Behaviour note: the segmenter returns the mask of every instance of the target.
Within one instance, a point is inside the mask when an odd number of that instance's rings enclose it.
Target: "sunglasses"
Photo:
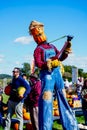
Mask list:
[[[19,71],[11,71],[14,73],[19,73]]]

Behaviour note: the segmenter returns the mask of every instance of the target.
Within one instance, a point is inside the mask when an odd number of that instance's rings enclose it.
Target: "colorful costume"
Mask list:
[[[62,124],[64,130],[78,130],[77,122],[76,121],[73,113],[69,106],[63,93],[64,88],[64,84],[60,70],[60,61],[62,61],[67,58],[68,54],[71,49],[71,45],[70,41],[67,40],[67,41],[69,44],[66,48],[64,52],[62,53],[60,57],[58,57],[59,53],[59,52],[55,46],[51,44],[47,43],[45,34],[44,33],[43,24],[40,23],[35,21],[32,21],[29,27],[30,33],[32,36],[33,34],[34,39],[38,45],[34,52],[34,57],[36,66],[40,69],[40,76],[42,84],[42,89],[40,98],[39,103],[39,130],[52,130],[53,120],[52,110],[53,108],[52,104],[53,102],[53,91],[55,88],[58,101],[60,116],[60,117]]]

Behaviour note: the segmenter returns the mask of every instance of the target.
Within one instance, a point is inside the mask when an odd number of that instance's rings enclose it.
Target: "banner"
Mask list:
[[[75,87],[78,79],[78,68],[74,67],[72,67],[72,86]]]

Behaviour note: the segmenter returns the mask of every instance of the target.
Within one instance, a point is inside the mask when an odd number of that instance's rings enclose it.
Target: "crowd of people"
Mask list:
[[[30,114],[33,130],[37,130],[39,129],[38,126],[39,128],[38,121],[38,108],[39,98],[41,91],[41,82],[37,74],[34,73],[32,74],[28,77],[27,76],[25,73],[21,74],[20,68],[15,67],[12,72],[13,74],[12,80],[9,84],[8,83],[6,87],[8,88],[9,86],[11,87],[10,94],[4,93],[8,95],[9,95],[9,98],[7,103],[5,104],[3,101],[3,93],[1,94],[0,95],[0,125],[4,127],[4,130],[10,130],[11,126],[11,121],[12,117],[14,114],[15,112],[16,116],[16,117],[18,121],[19,126],[19,130],[23,130],[23,107],[25,107],[28,111]],[[18,89],[22,86],[26,88],[26,91],[23,91],[25,92],[19,95],[18,93]],[[4,108],[7,108],[5,112]],[[4,114],[5,116],[5,121],[4,118]]]
[[[20,74],[20,69],[16,67],[15,67],[13,71],[13,78],[11,83],[9,84],[12,86],[12,90],[8,103],[8,105],[4,103],[3,102],[3,97],[1,93],[0,96],[0,123],[3,127],[5,125],[4,129],[6,130],[10,130],[11,125],[11,121],[12,115],[15,112],[17,118],[19,122],[19,129],[22,130],[23,128],[23,115],[22,110],[24,105],[30,113],[31,120],[32,124],[33,130],[39,130],[39,122],[38,118],[39,110],[39,99],[41,92],[41,81],[37,74],[31,74],[28,79],[25,73],[21,75]],[[80,76],[77,81],[76,88],[75,87],[77,96],[78,94],[78,99],[81,100],[82,104],[83,116],[84,114],[85,121],[85,125],[87,125],[87,79],[83,80],[82,76],[81,78]],[[25,86],[26,88],[27,93],[25,95],[21,95],[21,97],[18,97],[18,96],[15,89],[17,89],[19,86]],[[71,84],[72,83],[67,80],[69,79],[65,79],[64,81],[64,85],[65,89],[66,90],[72,87]],[[4,113],[8,114],[7,115],[4,123],[4,120],[3,122]],[[8,109],[8,112],[7,109],[5,111],[4,108],[9,108]],[[15,88],[14,89],[15,85],[17,88]],[[17,86],[18,84],[18,87]]]
[[[34,51],[34,56],[35,66],[39,68],[40,72],[39,77],[33,73],[29,77],[29,82],[26,76],[26,74],[20,75],[20,69],[16,67],[12,70],[13,76],[12,80],[10,84],[11,89],[8,102],[7,105],[8,108],[5,120],[4,129],[5,130],[10,130],[11,124],[11,120],[14,113],[15,113],[19,123],[19,127],[18,130],[23,130],[23,114],[22,110],[24,105],[26,106],[30,113],[33,130],[52,130],[53,120],[52,109],[53,111],[53,91],[55,91],[55,94],[57,98],[58,103],[58,107],[60,115],[61,125],[62,123],[63,130],[79,130],[78,123],[72,110],[67,101],[65,94],[65,90],[69,88],[69,85],[67,79],[64,87],[64,83],[61,71],[61,69],[60,65],[62,61],[66,59],[71,52],[71,42],[72,38],[71,36],[67,36],[67,40],[65,43],[66,46],[64,46],[65,48],[60,51],[52,44],[51,44],[47,42],[47,38],[44,32],[44,25],[41,23],[36,21],[32,21],[29,26],[29,31],[30,35],[32,35],[37,45],[36,49]],[[86,90],[87,88],[87,79],[86,81],[85,79],[83,84],[80,84],[80,81],[80,79],[78,83],[77,81],[77,93],[79,98],[81,98],[83,111],[85,118],[85,123],[87,126],[87,104],[86,106],[87,98]],[[2,112],[2,108],[3,104],[1,102],[0,104],[0,113],[1,118],[3,116]],[[2,120],[0,120],[1,125],[2,124]],[[79,87],[79,83],[81,87]],[[1,96],[1,100],[2,102],[2,98]],[[22,92],[21,90],[22,87]]]
[[[26,75],[27,74],[22,74],[24,75],[21,75],[21,79],[22,77],[30,87],[30,93],[28,90],[28,94],[26,98],[25,99],[21,98],[20,101],[23,102],[23,100],[24,100],[24,104],[21,106],[23,107],[23,105],[26,107],[30,113],[31,119],[33,130],[39,130],[39,126],[38,115],[39,111],[38,109],[39,103],[39,99],[41,92],[41,81],[37,75],[38,74],[32,74],[29,76],[29,80]],[[12,102],[16,102],[15,101],[11,100],[11,96],[9,99],[9,103],[10,101],[11,103],[11,105],[8,104],[8,107],[3,101],[3,97],[1,93],[0,95],[0,123],[4,128],[5,123],[3,120],[4,114],[5,112],[7,115],[7,109],[3,109],[6,108],[8,108],[11,113],[10,114],[11,114],[9,120],[8,120],[8,115],[6,119],[7,120],[9,121],[7,122],[6,120],[7,126],[9,126],[9,128],[5,128],[7,130],[11,129],[10,128],[11,123],[12,112],[14,115],[14,111],[15,112],[19,114],[17,115],[20,115],[20,117],[18,116],[17,117],[19,121],[19,125],[20,123],[20,119],[22,122],[23,125],[23,121],[21,120],[24,118],[19,113],[20,113],[22,112],[18,111],[18,103],[14,105],[13,104]],[[87,125],[87,79],[83,80],[83,78],[81,77],[79,77],[77,83],[76,88],[77,86],[76,91],[77,96],[78,94],[78,99],[81,100],[82,104],[83,116],[84,114],[85,121],[85,125]],[[64,82],[64,85],[66,90],[70,88],[71,88],[71,81],[70,84],[67,78]],[[18,72],[18,74],[16,74],[19,78],[20,74],[19,76],[20,73],[19,68],[14,68],[13,73],[13,78],[16,76],[14,76],[16,72],[17,70]],[[14,94],[15,99],[13,100],[16,100],[16,98]],[[81,87],[80,88],[80,89],[77,88]],[[19,110],[22,110],[22,107],[21,109]],[[13,109],[13,113],[12,110],[10,110]],[[10,125],[7,125],[9,124],[10,122]],[[18,100],[17,98],[17,100],[16,103]],[[22,129],[24,128],[19,128]],[[79,95],[78,93],[79,91]],[[9,111],[8,114],[9,115]],[[24,126],[22,125],[20,125],[22,126]],[[10,105],[10,108],[9,107]],[[11,107],[12,105],[12,108]]]

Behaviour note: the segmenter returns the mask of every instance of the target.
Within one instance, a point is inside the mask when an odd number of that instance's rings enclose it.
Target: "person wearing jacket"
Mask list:
[[[58,102],[60,115],[61,122],[64,130],[78,130],[78,128],[76,120],[74,114],[73,114],[67,101],[64,94],[64,83],[61,72],[60,71],[60,67],[61,61],[65,60],[68,56],[68,55],[71,51],[71,41],[72,37],[67,36],[67,42],[66,40],[67,45],[65,48],[65,49],[60,55],[60,52],[54,45],[47,42],[47,40],[46,36],[44,32],[44,25],[41,23],[36,21],[32,21],[29,26],[29,31],[31,36],[32,35],[34,39],[37,44],[37,46],[34,51],[34,57],[36,68],[37,66],[40,70],[41,88],[41,93],[39,101],[39,130],[52,130],[53,121],[53,117],[52,113],[53,107],[52,105],[53,101],[53,90],[55,89]]]
[[[30,115],[32,124],[33,130],[39,130],[38,117],[39,114],[38,109],[39,103],[39,99],[41,92],[41,82],[37,75],[36,74],[32,74],[28,77],[30,77],[30,82],[31,90],[29,94],[25,100],[25,105],[26,103],[27,108],[29,108]]]
[[[11,124],[11,119],[14,113],[15,113],[17,118],[19,122],[19,130],[23,130],[23,115],[22,113],[24,100],[30,92],[31,89],[30,88],[29,84],[27,84],[27,83],[20,75],[20,69],[16,67],[15,67],[13,71],[13,77],[11,85],[10,83],[11,87],[11,90],[9,99],[8,104],[8,109],[7,116],[5,122],[5,126],[4,130],[10,130]],[[20,94],[19,95],[18,90],[19,88],[19,91],[21,86],[25,88],[25,89],[24,93]]]

